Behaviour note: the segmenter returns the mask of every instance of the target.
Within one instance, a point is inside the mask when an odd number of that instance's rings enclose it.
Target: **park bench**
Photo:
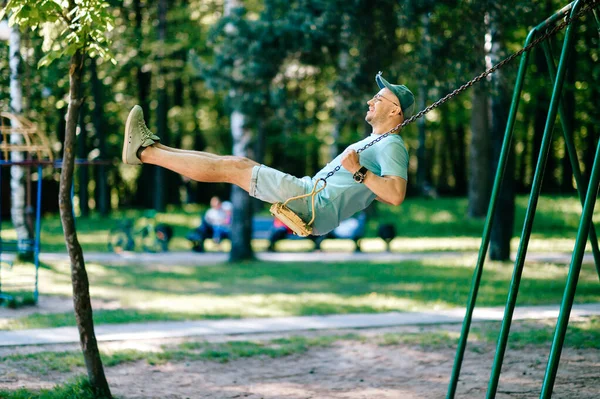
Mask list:
[[[254,216],[252,220],[252,239],[269,240],[272,233],[274,218],[271,216]],[[395,236],[395,231],[388,225],[380,225],[378,235],[387,243],[389,251],[389,243]],[[284,240],[310,240],[315,242],[315,247],[319,250],[320,243],[316,241],[315,237],[301,237],[288,232],[284,237],[280,236],[277,242]],[[200,237],[192,231],[187,235],[187,239],[192,242],[193,247],[198,248],[199,241]],[[359,239],[355,241],[357,251],[360,250],[359,243],[360,239],[364,237],[364,229]],[[349,238],[328,237],[320,240],[321,241],[325,240],[342,239],[348,240]],[[270,250],[273,251],[274,247],[270,245]],[[206,240],[212,241],[212,239],[208,238]]]

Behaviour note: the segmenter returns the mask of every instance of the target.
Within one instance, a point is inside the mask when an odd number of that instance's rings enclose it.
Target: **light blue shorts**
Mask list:
[[[302,178],[298,178],[275,169],[262,165],[258,165],[253,167],[249,195],[267,203],[285,202],[289,198],[309,193],[313,188],[313,184],[312,180],[308,175]],[[312,218],[312,212],[310,202],[310,197],[300,199],[291,201],[286,205],[306,222]]]

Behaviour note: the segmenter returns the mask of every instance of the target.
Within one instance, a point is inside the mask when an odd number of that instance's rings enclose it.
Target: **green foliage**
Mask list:
[[[168,2],[166,40],[158,41],[156,3],[110,2],[108,8],[98,0],[78,3],[80,19],[71,28],[57,13],[66,2],[12,0],[4,11],[23,19],[27,27],[47,17],[51,23],[39,24],[35,35],[23,33],[23,78],[26,115],[49,135],[60,156],[68,79],[68,58],[58,58],[44,70],[32,68],[43,59],[44,36],[52,58],[67,50],[77,35],[85,34],[85,25],[92,21],[94,30],[86,48],[93,54],[95,44],[109,50],[118,64],[102,63],[97,69],[99,99],[86,84],[82,118],[84,130],[79,144],[82,158],[115,160],[119,158],[121,136],[128,110],[135,103],[147,104],[149,127],[154,128],[158,122],[154,111],[158,100],[157,87],[165,87],[169,105],[166,144],[222,154],[232,153],[228,116],[233,108],[247,111],[248,127],[253,133],[258,161],[298,176],[312,175],[330,160],[328,148],[335,144],[339,150],[364,135],[368,128],[364,122],[365,102],[376,89],[372,76],[380,69],[390,81],[402,81],[416,91],[420,81],[426,81],[426,101],[430,104],[482,71],[482,60],[473,49],[484,33],[483,10],[500,6],[507,52],[519,50],[529,29],[564,5],[561,1],[462,2],[402,1],[303,1],[261,0],[244,2],[245,7],[224,18],[222,1]],[[425,150],[427,178],[440,194],[465,195],[468,169],[465,150],[469,141],[472,101],[468,91],[427,116]],[[600,95],[596,83],[600,74],[598,37],[593,18],[586,17],[577,29],[573,65],[574,77],[565,82],[573,90],[575,109],[575,142],[582,168],[588,174],[596,146],[600,116],[595,99]],[[539,115],[544,115],[551,87],[543,59],[533,54],[515,129],[517,192],[528,193],[539,140]],[[147,207],[148,173],[109,165],[106,176],[112,208]],[[543,190],[547,193],[574,192],[558,123]],[[185,183],[173,176],[174,187],[168,202],[207,202],[212,194],[229,195],[228,186]],[[419,146],[415,127],[409,126],[402,135],[410,150],[409,196],[416,192],[417,150]],[[8,45],[2,41],[0,51],[0,108],[7,110],[9,99]],[[76,195],[85,188],[90,194],[90,207],[99,209],[99,176],[90,172],[90,182],[75,180]],[[43,176],[50,189],[56,184],[58,173],[46,168]],[[503,69],[508,82],[515,82],[516,64]],[[48,212],[56,209],[54,194],[42,198]],[[552,47],[556,58],[560,50],[560,34]],[[92,77],[89,63],[84,68],[86,80]],[[423,16],[429,16],[428,32],[423,26]],[[89,17],[81,10],[90,6]],[[61,45],[56,52],[50,44]],[[185,187],[186,197],[178,195]]]
[[[115,62],[109,48],[111,42],[107,33],[113,30],[112,16],[108,11],[108,3],[101,0],[9,0],[4,8],[0,13],[0,20],[9,13],[9,25],[17,25],[30,28],[40,34],[44,40],[42,48],[47,54],[38,62],[38,67],[48,66],[55,60],[67,56],[71,56],[78,51],[83,51],[93,57],[97,56]]]

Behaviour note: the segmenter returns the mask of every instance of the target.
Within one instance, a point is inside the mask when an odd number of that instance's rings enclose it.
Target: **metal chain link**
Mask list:
[[[572,23],[600,4],[599,0],[593,0],[581,10],[572,18],[567,15],[564,21],[554,27],[522,49],[514,53],[471,80],[461,86],[411,117],[366,145],[362,148],[358,149],[357,154],[372,146],[386,137],[418,119],[434,109],[448,101],[465,90],[486,77],[524,53],[530,50],[540,43]],[[325,178],[319,179],[325,181],[334,174],[341,169],[341,165],[339,165],[328,173]],[[567,13],[571,10],[569,9],[564,11]]]

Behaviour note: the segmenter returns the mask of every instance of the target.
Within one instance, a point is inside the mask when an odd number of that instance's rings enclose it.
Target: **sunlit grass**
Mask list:
[[[0,390],[0,398],[7,399],[84,399],[103,399],[105,398],[95,394],[87,378],[83,376],[80,376],[65,383],[57,385],[51,389],[43,389],[39,391],[33,391],[26,389],[21,389],[13,391]]]
[[[543,345],[547,346],[552,342],[555,332],[556,320],[541,320],[537,321],[523,321],[518,323],[517,327],[511,330],[509,343],[512,348],[522,348],[531,345]],[[565,347],[571,347],[579,349],[600,349],[600,316],[594,316],[576,320],[570,320],[564,343]],[[474,339],[486,342],[493,342],[497,340],[500,329],[500,323],[496,322],[491,322],[478,325],[473,328],[473,335]]]
[[[287,263],[283,265],[263,262],[196,267],[139,265],[129,266],[107,266],[91,263],[87,265],[92,298],[111,302],[109,308],[93,310],[96,324],[167,320],[186,320],[361,313],[374,313],[394,311],[418,311],[464,307],[469,293],[476,256],[451,259],[426,258],[422,260],[393,263]],[[518,301],[518,305],[538,305],[559,303],[562,297],[568,267],[552,264],[528,263],[525,268]],[[488,262],[485,267],[477,304],[481,306],[501,306],[505,304],[509,282],[512,274],[512,264]],[[72,291],[69,264],[57,263],[40,270],[40,290],[43,295],[70,296]],[[75,324],[72,311],[60,314],[36,315],[0,322],[0,329],[12,329],[54,327]],[[593,265],[584,264],[579,281],[576,303],[600,302],[597,274]]]
[[[174,345],[164,345],[154,351],[144,351],[131,349],[111,351],[101,350],[104,367],[112,367],[125,363],[144,361],[151,365],[164,364],[170,362],[192,361],[196,360],[211,361],[223,363],[242,358],[259,357],[279,358],[296,354],[303,354],[312,348],[321,347],[328,347],[341,340],[360,340],[360,336],[356,334],[322,336],[310,337],[296,336],[260,341],[234,340],[223,342],[185,342]],[[80,351],[43,351],[35,353],[17,354],[0,357],[0,361],[4,364],[18,368],[30,374],[45,375],[51,372],[66,373],[81,369],[85,366],[83,357]]]

